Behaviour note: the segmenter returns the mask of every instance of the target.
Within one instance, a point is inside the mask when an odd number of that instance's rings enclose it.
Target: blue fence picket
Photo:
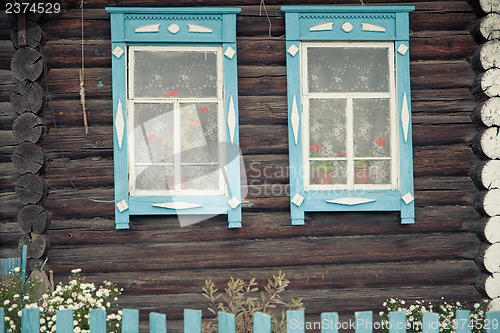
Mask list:
[[[338,333],[339,323],[339,318],[338,313],[334,312],[329,312],[331,313],[322,313],[321,316],[321,333]]]
[[[73,323],[74,319],[74,317],[73,310],[69,309],[65,309],[67,310],[58,310],[56,313],[56,333],[73,333],[74,327]]]
[[[423,328],[422,326],[423,333],[439,333],[439,324],[440,326],[439,319],[439,313],[425,312],[423,314],[423,323],[422,321]]]
[[[457,310],[456,313],[456,333],[471,333],[470,322],[470,311],[464,310]]]
[[[153,312],[151,312],[149,316],[149,321],[150,333],[166,333],[167,331],[166,316],[167,315]]]
[[[122,333],[138,333],[139,331],[139,311],[134,309],[125,309],[123,310],[122,319]]]
[[[253,332],[256,333],[271,333],[271,317],[268,315],[263,313],[257,312],[254,314],[253,323]]]
[[[40,331],[40,310],[37,308],[31,308],[29,309],[23,309],[22,311],[21,326],[21,333],[39,333]]]
[[[358,333],[372,333],[373,329],[373,312],[371,311],[365,311],[361,312],[355,312],[355,332]]]
[[[5,333],[5,326],[4,309],[2,308],[0,308],[0,333]]]
[[[485,318],[484,325],[486,329],[486,333],[500,333],[500,312],[487,312],[485,316]]]
[[[406,333],[406,316],[405,312],[401,311],[398,312],[394,311],[389,313],[389,333]]]
[[[106,312],[101,309],[92,309],[89,313],[89,328],[91,333],[106,333],[107,328],[106,325]]]
[[[290,310],[288,311],[287,312],[287,333],[304,333],[305,331],[305,314],[304,310]]]
[[[202,314],[201,310],[197,310],[185,309],[184,312],[184,333],[201,333],[201,328]]]
[[[218,321],[219,333],[235,333],[235,316],[232,314],[221,312],[218,313],[219,318]]]

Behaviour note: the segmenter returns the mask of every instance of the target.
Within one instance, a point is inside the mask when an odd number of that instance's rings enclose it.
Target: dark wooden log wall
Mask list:
[[[415,225],[400,225],[398,213],[312,213],[306,215],[306,226],[290,226],[287,164],[286,74],[284,38],[269,38],[267,17],[258,0],[171,0],[167,6],[237,6],[243,8],[237,24],[241,147],[244,159],[249,194],[243,203],[243,228],[229,231],[222,216],[182,229],[175,217],[133,217],[128,230],[114,230],[113,204],[91,203],[74,190],[67,179],[50,110],[42,113],[48,128],[43,145],[47,165],[44,177],[51,191],[44,204],[51,215],[49,262],[57,281],[65,280],[71,269],[79,267],[90,281],[115,281],[126,290],[121,298],[121,307],[141,308],[141,319],[153,310],[167,313],[170,328],[179,328],[183,308],[206,309],[200,290],[204,279],[213,278],[219,287],[231,276],[248,279],[255,276],[259,282],[282,269],[291,280],[289,295],[303,298],[309,316],[314,316],[323,311],[337,311],[345,315],[358,310],[381,310],[384,298],[393,297],[439,301],[441,297],[472,303],[482,298],[473,285],[481,273],[474,262],[479,242],[474,234],[480,217],[472,205],[477,191],[471,179],[472,172],[478,161],[470,147],[477,130],[469,117],[477,103],[469,90],[475,74],[468,63],[476,45],[468,30],[476,17],[467,1],[427,1],[402,3],[417,7],[410,17],[410,37],[416,219]],[[85,135],[79,95],[79,69],[81,65],[80,15],[79,0],[64,1],[62,14],[45,17],[40,24],[46,39],[44,53],[50,70],[48,81],[68,173],[83,195],[97,199],[113,200],[113,184],[110,21],[103,7],[113,5],[140,6],[160,6],[166,3],[156,0],[109,1],[85,0],[85,88],[89,133]],[[13,51],[2,15],[0,22],[0,239],[2,256],[10,254],[21,237],[15,222],[22,205],[16,198],[15,188],[18,177],[10,161],[16,145],[7,94],[14,89],[15,80],[8,68]],[[266,0],[273,37],[284,35],[284,18],[279,9],[281,5],[347,4],[360,5],[359,1],[292,0],[288,1]],[[364,0],[365,5],[403,4],[397,0],[377,1]]]

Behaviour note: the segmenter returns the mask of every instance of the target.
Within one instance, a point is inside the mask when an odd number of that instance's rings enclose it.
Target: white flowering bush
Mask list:
[[[20,313],[23,308],[37,307],[34,297],[36,289],[39,288],[39,284],[34,282],[27,282],[23,281],[21,272],[19,267],[16,267],[12,273],[11,271],[9,282],[7,283],[0,283],[0,307],[4,308],[6,332],[21,332],[21,318]]]
[[[44,293],[39,301],[31,299],[35,293],[31,290],[26,289],[23,297],[14,295],[2,301],[7,304],[16,303],[15,312],[7,311],[6,316],[6,332],[20,332],[21,313],[21,308],[38,307],[40,310],[40,332],[56,332],[56,311],[61,310],[72,309],[74,314],[74,332],[77,333],[89,332],[89,313],[91,309],[101,309],[106,312],[107,318],[107,332],[121,332],[120,324],[121,320],[121,311],[113,312],[117,307],[116,301],[121,293],[122,289],[118,289],[116,285],[110,282],[104,281],[102,285],[97,287],[92,283],[86,283],[85,278],[80,276],[81,269],[74,269],[69,279],[68,284],[59,283],[54,291],[50,293]],[[25,302],[18,302],[21,297]],[[1,300],[3,297],[3,290],[2,293]]]
[[[387,309],[378,313],[382,318],[382,325],[384,332],[388,332],[389,312],[394,311],[403,311],[406,315],[406,329],[407,333],[421,333],[423,324],[423,312],[433,312],[439,314],[439,332],[446,333],[455,333],[457,325],[464,325],[464,323],[457,323],[455,314],[456,310],[460,310],[465,309],[465,304],[460,302],[448,303],[442,299],[439,305],[435,305],[430,302],[418,300],[411,304],[408,304],[403,300],[396,298],[391,298],[386,300],[382,305]],[[484,300],[479,303],[475,303],[471,311],[469,327],[473,333],[485,333],[484,321],[489,302],[488,300]]]

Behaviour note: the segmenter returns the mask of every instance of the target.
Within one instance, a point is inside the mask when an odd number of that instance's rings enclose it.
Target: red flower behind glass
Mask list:
[[[381,146],[379,147],[384,147],[385,145],[385,141],[384,139],[376,138],[376,140],[375,140],[377,145]]]

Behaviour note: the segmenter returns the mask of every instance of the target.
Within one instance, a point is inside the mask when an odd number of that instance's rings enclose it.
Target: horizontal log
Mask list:
[[[164,269],[194,269],[215,268],[266,267],[321,264],[342,264],[408,261],[414,260],[463,259],[471,259],[475,257],[476,239],[474,234],[459,233],[451,237],[442,234],[410,235],[379,235],[375,237],[356,236],[350,237],[305,237],[256,241],[250,240],[241,240],[187,243],[148,243],[121,245],[63,246],[53,245],[47,254],[51,259],[53,269],[64,269],[71,270],[76,262],[87,267],[88,272],[117,271],[131,271],[130,259],[135,258],[133,270]],[[279,248],[279,255],[269,257],[269,253],[275,253]],[[363,256],[359,253],[366,253],[366,248],[370,248],[370,252]],[[302,255],[296,256],[298,250]],[[163,253],[169,253],[167,258]],[[432,247],[432,251],[427,250]]]
[[[11,59],[16,50],[10,40],[4,40],[0,39],[0,70],[10,70]]]
[[[82,213],[70,219],[53,220],[48,235],[53,244],[63,246],[80,245],[163,242],[227,241],[237,239],[266,239],[299,237],[307,233],[310,237],[397,234],[442,232],[450,234],[457,232],[474,232],[479,215],[469,206],[430,206],[421,209],[417,207],[416,212],[417,223],[409,227],[401,224],[398,213],[364,213],[360,212],[328,213],[310,213],[306,215],[306,224],[300,228],[291,226],[289,213],[277,212],[259,212],[248,209],[243,210],[243,227],[236,232],[226,229],[225,216],[220,216],[186,228],[180,228],[176,217],[152,216],[132,217],[131,228],[128,232],[116,232],[114,218],[91,217],[82,218]],[[21,236],[18,232],[17,224],[13,222],[6,222],[0,226],[0,241],[7,246],[15,246]],[[334,215],[336,223],[331,222]]]
[[[322,266],[270,268],[256,269],[217,269],[182,271],[157,271],[152,275],[145,272],[109,273],[86,273],[84,268],[82,273],[88,282],[93,282],[97,285],[103,281],[114,281],[128,293],[135,294],[158,293],[196,293],[200,292],[205,280],[212,279],[218,289],[222,291],[230,277],[239,278],[245,281],[255,278],[259,289],[263,288],[266,281],[281,270],[291,282],[287,290],[339,288],[349,288],[355,286],[359,288],[388,287],[393,286],[397,287],[428,284],[429,282],[433,285],[458,283],[456,284],[472,283],[477,275],[477,268],[471,260],[451,261],[430,261],[411,263],[404,262],[400,263],[356,264]]]

